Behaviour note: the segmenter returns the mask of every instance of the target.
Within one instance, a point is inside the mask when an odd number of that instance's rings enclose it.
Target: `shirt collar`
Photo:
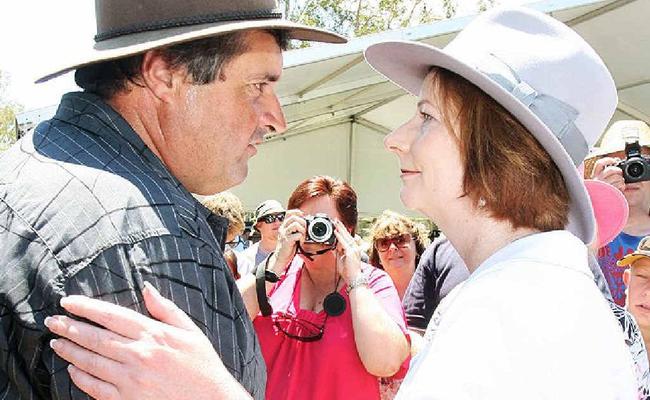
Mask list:
[[[493,254],[480,265],[470,276],[469,280],[475,279],[489,271],[496,265],[505,261],[523,261],[550,264],[568,268],[591,276],[587,261],[587,248],[582,241],[568,231],[562,230],[537,233],[523,237],[510,243]]]
[[[114,144],[117,148],[126,144],[133,147],[144,160],[149,168],[160,177],[181,192],[181,196],[191,202],[199,213],[207,220],[209,219],[209,226],[223,249],[228,223],[227,219],[214,215],[193,196],[187,190],[176,177],[174,177],[158,157],[153,153],[125,119],[100,97],[94,94],[85,92],[71,92],[64,95],[54,118],[81,129],[90,134],[98,136],[108,143]]]
[[[159,158],[152,152],[124,118],[102,99],[95,94],[84,92],[71,92],[64,95],[54,118],[60,120],[99,137],[109,143],[113,143],[119,146],[126,142],[136,150],[145,159],[149,166],[162,177],[172,180],[178,186],[182,186],[170,173]]]

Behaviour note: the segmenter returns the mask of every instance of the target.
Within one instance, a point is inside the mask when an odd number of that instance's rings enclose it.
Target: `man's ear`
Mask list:
[[[631,270],[630,272],[631,267],[626,269],[623,272],[622,278],[625,285],[627,288],[629,285],[630,278]]]
[[[141,74],[144,85],[149,88],[153,95],[161,101],[167,103],[171,102],[173,95],[178,91],[178,84],[185,80],[185,75],[178,69],[172,69],[169,64],[162,56],[160,52],[156,50],[146,51],[144,55],[141,67]]]

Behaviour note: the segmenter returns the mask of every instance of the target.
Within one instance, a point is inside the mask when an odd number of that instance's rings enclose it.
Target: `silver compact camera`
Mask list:
[[[317,243],[332,246],[336,241],[336,237],[334,233],[334,225],[331,219],[325,214],[314,214],[316,215],[304,217],[306,224],[306,233],[305,243]]]

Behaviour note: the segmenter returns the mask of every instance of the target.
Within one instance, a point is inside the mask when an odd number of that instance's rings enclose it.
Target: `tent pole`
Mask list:
[[[354,160],[354,139],[356,128],[356,124],[354,118],[350,122],[350,127],[348,139],[348,152],[347,175],[347,181],[350,185],[354,187],[352,180],[352,173],[354,165],[353,166]]]

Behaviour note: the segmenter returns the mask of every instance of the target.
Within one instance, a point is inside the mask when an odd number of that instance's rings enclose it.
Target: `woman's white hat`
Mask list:
[[[600,57],[576,32],[560,22],[544,14],[521,7],[505,7],[491,10],[477,17],[442,50],[422,43],[400,41],[379,43],[371,46],[365,51],[366,60],[374,69],[414,95],[418,95],[424,79],[433,65],[447,69],[467,79],[488,94],[517,118],[534,136],[550,155],[562,174],[571,196],[568,229],[587,244],[595,238],[595,220],[590,200],[581,177],[576,168],[584,159],[589,149],[605,129],[617,106],[617,93],[613,79]]]

